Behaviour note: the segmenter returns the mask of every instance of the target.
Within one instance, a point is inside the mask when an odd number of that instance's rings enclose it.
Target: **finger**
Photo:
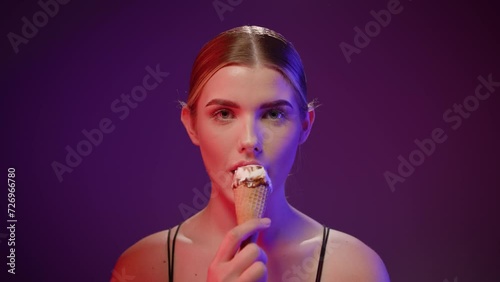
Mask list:
[[[266,264],[268,259],[266,254],[256,243],[252,243],[248,245],[238,253],[235,256],[231,262],[232,266],[236,272],[241,273],[257,261],[260,261]]]
[[[268,228],[270,225],[270,219],[266,218],[261,219],[253,219],[239,225],[229,231],[224,238],[215,257],[215,260],[224,261],[228,261],[233,258],[240,246],[242,241],[246,239],[256,232]]]
[[[247,245],[251,243],[255,243],[257,241],[258,233],[255,233],[253,234],[242,242],[240,246],[240,250],[244,248]]]
[[[265,218],[263,219],[253,219],[239,225],[229,231],[224,238],[218,251],[216,255],[216,259],[223,261],[228,261],[232,259],[239,248],[242,242],[253,234],[257,232],[270,226],[270,219]]]
[[[240,277],[239,276],[238,282],[263,282],[267,281],[267,269],[266,265],[262,262],[261,261],[257,261],[244,271]]]

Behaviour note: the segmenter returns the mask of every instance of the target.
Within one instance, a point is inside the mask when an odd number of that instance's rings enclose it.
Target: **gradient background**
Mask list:
[[[142,237],[175,225],[184,220],[179,205],[197,207],[196,191],[202,191],[208,180],[197,148],[191,144],[179,119],[178,99],[185,99],[192,62],[203,44],[220,32],[244,24],[262,25],[277,30],[293,42],[301,55],[306,69],[310,99],[318,98],[321,103],[311,137],[301,148],[300,158],[288,183],[289,200],[300,210],[331,227],[354,235],[378,252],[383,259],[393,281],[500,281],[499,168],[498,124],[499,88],[454,131],[441,117],[446,110],[474,93],[478,76],[492,74],[493,80],[500,81],[498,12],[485,1],[401,1],[403,10],[348,63],[339,48],[340,42],[353,43],[355,25],[362,28],[372,19],[369,11],[386,9],[388,1],[242,1],[220,19],[210,1],[94,1],[73,1],[59,7],[59,11],[16,55],[6,36],[8,32],[21,33],[23,15],[30,19],[40,8],[36,1],[8,1],[1,8],[1,54],[2,74],[1,113],[2,141],[0,178],[7,179],[7,167],[16,168],[16,245],[16,277],[6,276],[6,225],[7,187],[1,188],[0,281],[109,281],[115,261],[124,250]],[[416,147],[412,140],[430,138],[432,129],[440,127],[449,138],[409,177],[392,192],[382,174],[388,170],[396,172],[399,154],[407,157]],[[116,127],[76,168],[59,182],[51,167],[53,161],[64,162],[67,144],[73,148],[84,138],[81,131],[95,129],[102,118],[110,118]],[[110,110],[111,102],[141,83],[147,66],[157,66],[171,74],[122,120]]]

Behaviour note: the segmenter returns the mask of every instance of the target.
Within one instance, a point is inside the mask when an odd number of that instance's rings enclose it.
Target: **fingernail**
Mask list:
[[[272,221],[268,218],[262,218],[261,220],[260,218],[260,223],[266,226],[270,226],[271,222]]]

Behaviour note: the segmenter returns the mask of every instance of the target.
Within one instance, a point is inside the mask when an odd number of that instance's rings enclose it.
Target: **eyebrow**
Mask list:
[[[240,108],[240,106],[236,103],[232,101],[223,99],[214,99],[209,101],[206,105],[206,107],[214,105],[224,106],[234,108]],[[263,109],[271,108],[275,107],[284,106],[288,106],[293,109],[293,107],[291,103],[286,100],[281,99],[279,100],[278,100],[262,104],[260,108]]]

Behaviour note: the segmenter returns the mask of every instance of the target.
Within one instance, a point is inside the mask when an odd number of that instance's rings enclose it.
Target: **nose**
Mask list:
[[[259,131],[258,124],[254,118],[246,118],[242,125],[242,129],[239,150],[241,153],[252,154],[257,154],[262,152],[262,146],[260,130]]]

